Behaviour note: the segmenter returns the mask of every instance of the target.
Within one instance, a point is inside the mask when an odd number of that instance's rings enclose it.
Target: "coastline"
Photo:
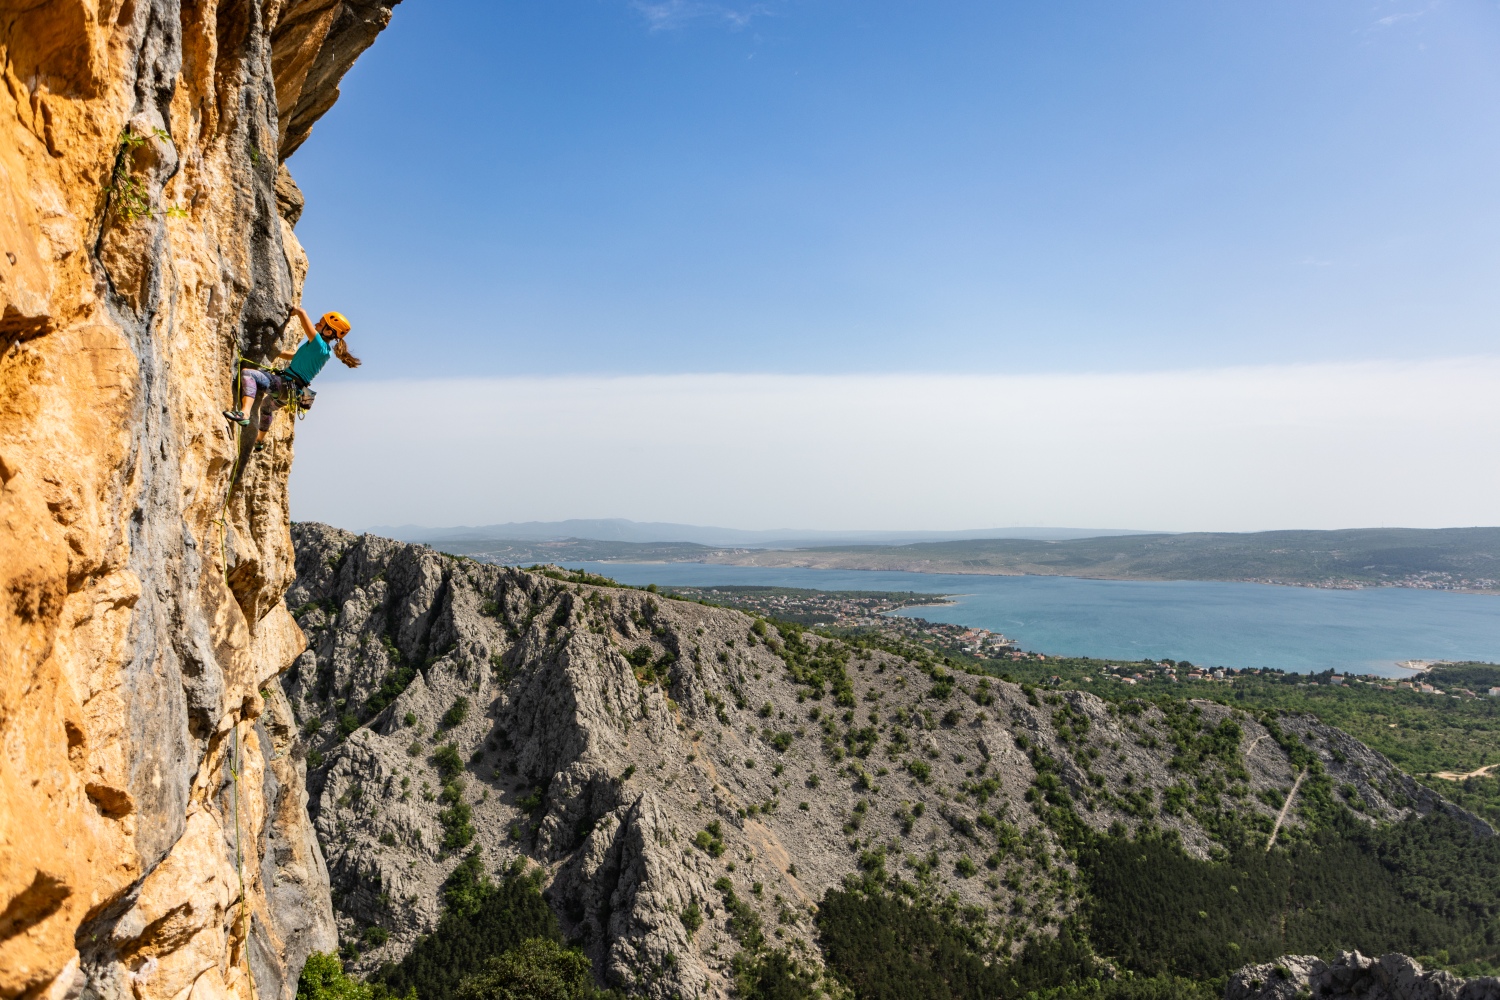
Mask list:
[[[1026,572],[997,568],[991,570],[962,566],[951,566],[925,561],[919,564],[849,565],[815,561],[790,559],[774,561],[738,558],[713,558],[711,553],[708,558],[682,559],[619,558],[587,560],[599,565],[697,565],[880,573],[889,572],[955,576],[1057,578],[1110,582],[1188,582],[1243,583],[1267,586],[1337,591],[1397,589],[1500,597],[1500,588],[1490,589],[1463,587],[1418,586],[1410,583],[1371,581],[1291,581],[1272,578],[1133,574],[1128,576],[1081,573],[1048,573]]]

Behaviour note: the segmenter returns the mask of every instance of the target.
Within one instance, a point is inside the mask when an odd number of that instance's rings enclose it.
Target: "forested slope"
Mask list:
[[[412,966],[451,930],[464,884],[489,881],[477,898],[535,870],[565,940],[578,943],[605,984],[650,996],[801,995],[823,988],[884,996],[864,958],[873,947],[891,955],[887,976],[960,976],[950,995],[984,997],[998,980],[1005,995],[1099,972],[1107,960],[1144,973],[1207,977],[1296,946],[1423,950],[1448,940],[1453,961],[1492,957],[1493,914],[1476,903],[1493,887],[1454,876],[1490,859],[1491,832],[1349,737],[1308,717],[1261,715],[1210,702],[1107,700],[959,672],[923,651],[856,637],[841,639],[561,571],[521,572],[315,525],[300,525],[293,609],[312,643],[287,680],[304,737],[316,825],[327,851],[346,959],[392,984],[451,990]],[[1274,852],[1265,843],[1297,775],[1304,777]],[[1328,897],[1314,871],[1345,888]]]

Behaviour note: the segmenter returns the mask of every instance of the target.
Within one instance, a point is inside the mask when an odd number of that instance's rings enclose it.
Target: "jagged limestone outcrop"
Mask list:
[[[1287,955],[1269,963],[1245,967],[1230,977],[1226,987],[1226,1000],[1410,1000],[1500,1000],[1500,977],[1461,978],[1443,970],[1427,971],[1417,962],[1402,954],[1388,954],[1379,958],[1367,957],[1356,951],[1340,953],[1331,964],[1315,956]]]
[[[1053,928],[1079,904],[1077,868],[1035,809],[1054,780],[1068,789],[1084,822],[1098,830],[1150,822],[1179,834],[1187,850],[1206,857],[1220,819],[1268,834],[1296,771],[1288,746],[1305,747],[1356,791],[1366,819],[1392,820],[1445,805],[1382,758],[1313,719],[1289,718],[1278,733],[1222,704],[1194,703],[1175,721],[1153,706],[1124,712],[1085,692],[1037,692],[965,675],[937,677],[902,657],[810,637],[799,664],[840,659],[849,687],[838,696],[826,678],[816,693],[790,676],[791,640],[737,612],[496,566],[316,524],[295,525],[298,578],[287,600],[310,640],[285,682],[308,756],[312,814],[327,854],[344,951],[362,972],[399,958],[439,920],[442,882],[471,849],[495,872],[524,857],[547,868],[547,894],[568,938],[580,941],[610,984],[655,997],[728,995],[734,952],[718,879],[758,911],[775,944],[819,965],[812,914],[822,895],[852,873],[882,865],[975,909],[997,950],[1012,948],[1031,927]],[[1175,761],[1170,726],[1187,726],[1200,744],[1202,762]],[[691,935],[679,915],[695,903],[708,920]],[[1172,795],[1196,776],[1190,807],[1174,808]],[[1300,830],[1305,819],[1293,808],[1284,831]],[[1213,788],[1223,789],[1217,807],[1203,805]]]
[[[301,201],[281,162],[334,99],[338,79],[389,18],[393,0],[133,0],[0,0],[0,556],[0,996],[177,998],[250,997],[252,973],[259,998],[290,997],[303,955],[332,941],[324,865],[305,813],[302,768],[290,754],[295,724],[275,679],[305,645],[280,598],[294,576],[286,497],[292,431],[285,417],[231,494],[236,443],[218,412],[231,402],[235,353],[261,359],[289,341],[281,328],[308,266],[281,206]]]

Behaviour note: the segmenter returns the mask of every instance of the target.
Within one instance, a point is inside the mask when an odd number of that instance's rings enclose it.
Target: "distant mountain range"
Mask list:
[[[797,529],[751,530],[661,522],[638,522],[622,518],[516,522],[440,528],[412,525],[368,527],[368,533],[410,542],[441,543],[455,541],[473,542],[495,540],[542,542],[578,540],[636,543],[683,543],[720,547],[774,548],[813,545],[893,545],[978,539],[1021,539],[1052,541],[1148,533],[1121,529],[1100,529],[1041,527],[1018,527],[947,531],[828,531]]]
[[[696,560],[744,565],[905,571],[954,574],[1069,576],[1102,579],[1243,581],[1334,588],[1385,586],[1464,591],[1500,591],[1500,527],[1438,529],[1391,528],[1241,533],[1141,534],[1046,541],[1026,539],[977,539],[897,545],[824,546],[699,555]]]
[[[646,542],[569,537],[527,540],[498,534],[510,525],[468,530],[469,536],[413,538],[449,552],[501,564],[605,562],[682,562],[824,569],[900,571],[953,574],[1069,576],[1100,579],[1245,581],[1331,588],[1385,586],[1464,591],[1500,592],[1500,528],[1406,529],[1393,528],[1243,533],[1121,533],[1067,538],[973,537],[914,542],[768,542],[731,544],[665,540]],[[620,522],[648,534],[656,527]]]

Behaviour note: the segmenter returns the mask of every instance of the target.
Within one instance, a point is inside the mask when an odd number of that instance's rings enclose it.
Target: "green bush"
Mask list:
[[[692,938],[701,927],[703,922],[702,911],[695,899],[679,914],[679,918],[690,939]]]
[[[1477,838],[1466,825],[1442,815],[1372,829],[1345,814],[1337,827],[1267,854],[1262,846],[1246,843],[1221,861],[1203,861],[1187,855],[1176,841],[1159,836],[1100,838],[1080,854],[1080,866],[1090,887],[1089,918],[1095,946],[1140,974],[1207,978],[1287,953],[1330,955],[1344,949],[1374,954],[1397,951],[1419,956],[1447,948],[1454,962],[1475,961],[1494,966],[1500,959],[1500,837]]]
[[[366,703],[363,708],[364,719],[370,719],[377,715],[393,702],[409,685],[416,675],[415,667],[403,664],[388,672],[383,678],[379,689]],[[412,723],[416,722],[413,716]]]
[[[817,916],[818,935],[828,967],[861,1000],[993,1000],[1023,996],[1029,991],[1061,985],[1093,975],[1096,967],[1086,944],[1073,926],[1064,926],[1055,939],[1043,937],[1027,945],[1017,959],[997,962],[985,953],[977,931],[954,921],[952,915],[927,903],[909,903],[885,892],[832,890],[825,894]]]
[[[441,895],[446,912],[459,917],[471,917],[477,913],[494,888],[484,869],[479,850],[471,851],[442,884]]]
[[[731,967],[735,975],[735,994],[742,1000],[808,1000],[821,994],[815,990],[817,978],[813,972],[803,968],[783,949],[773,949],[753,956],[742,952],[736,955]]]
[[[470,705],[469,700],[463,696],[458,696],[442,717],[441,723],[444,728],[451,729],[460,725],[466,720]]]
[[[455,744],[449,743],[441,746],[433,754],[431,758],[432,763],[436,766],[443,781],[448,782],[464,772],[464,762],[459,754]]]
[[[498,885],[489,885],[478,860],[465,859],[444,886],[444,900],[448,905],[434,932],[420,939],[400,963],[381,970],[374,979],[390,992],[401,996],[414,989],[422,1000],[455,1000],[460,981],[469,973],[483,969],[487,959],[498,957],[537,937],[561,944],[561,934],[554,914],[542,897],[536,881],[527,876],[509,875]],[[331,996],[325,1000],[366,1000],[362,997]]]
[[[297,1000],[371,1000],[374,991],[369,985],[345,974],[340,960],[333,954],[313,952],[308,957],[298,981]]]
[[[527,940],[501,955],[487,959],[480,971],[463,979],[454,993],[456,1000],[589,1000],[609,995],[595,989],[590,961],[582,952],[564,947],[555,940],[540,937]]]
[[[442,800],[451,804],[439,812],[439,821],[445,832],[440,846],[447,851],[460,850],[472,842],[475,832],[472,822],[472,807],[461,799],[461,787],[453,784],[444,785]]]
[[[1217,980],[1200,981],[1168,976],[1142,977],[1128,972],[1104,981],[1091,977],[1069,983],[1062,986],[1033,992],[1027,996],[1027,1000],[1220,1000],[1224,991]]]

